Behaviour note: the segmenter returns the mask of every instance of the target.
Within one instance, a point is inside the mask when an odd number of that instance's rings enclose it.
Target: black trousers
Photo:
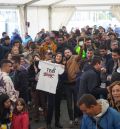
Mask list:
[[[54,94],[48,93],[48,104],[47,108],[48,106],[47,117],[47,126],[49,123],[50,125],[52,120],[54,109],[55,111],[55,123],[59,123],[60,117],[60,108],[61,100],[62,94],[61,96],[62,92],[60,88],[56,90],[56,94]]]
[[[69,84],[71,85],[67,84],[65,87],[65,89],[67,104],[68,112],[70,120],[74,120],[74,119],[79,117],[79,112],[80,112],[78,107],[77,106],[77,102],[78,96],[77,98],[78,90],[78,89],[76,85],[74,84]],[[71,105],[75,104],[74,105],[74,106]]]

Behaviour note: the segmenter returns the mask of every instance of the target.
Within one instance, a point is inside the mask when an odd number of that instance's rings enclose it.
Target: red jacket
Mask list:
[[[12,123],[11,129],[29,129],[29,116],[27,112],[25,112],[21,113],[16,115],[17,114],[13,114]]]

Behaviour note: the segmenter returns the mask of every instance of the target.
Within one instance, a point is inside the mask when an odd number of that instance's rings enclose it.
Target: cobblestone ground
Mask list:
[[[60,121],[64,128],[62,129],[70,129],[69,124],[69,119],[67,109],[67,105],[65,100],[62,100],[61,107],[61,120]],[[38,129],[42,127],[46,128],[46,126],[45,121],[43,116],[40,117],[39,122],[35,122],[33,117],[32,113],[30,113],[31,115],[31,119],[33,120],[30,121],[31,127],[31,129]],[[71,128],[73,129],[79,129],[80,127],[80,125],[76,125]],[[54,123],[54,118],[53,116],[52,125],[52,129],[56,129],[58,128],[55,128]]]

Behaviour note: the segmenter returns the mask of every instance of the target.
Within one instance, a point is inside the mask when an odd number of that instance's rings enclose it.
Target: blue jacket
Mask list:
[[[118,112],[114,109],[110,107],[109,107],[105,113],[99,120],[98,122],[100,126],[104,129],[120,129],[120,113]],[[96,124],[92,121],[92,117],[91,119],[88,115],[83,115],[82,124],[80,129],[98,129],[100,128],[96,127]]]
[[[27,35],[23,40],[23,45],[26,46],[31,40],[32,42],[32,40],[31,36]]]
[[[21,44],[22,42],[22,40],[19,34],[16,33],[12,35],[11,40],[11,46],[13,46],[13,45],[16,40],[20,41]]]

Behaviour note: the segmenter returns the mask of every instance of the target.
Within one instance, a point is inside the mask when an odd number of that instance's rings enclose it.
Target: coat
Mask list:
[[[106,65],[107,73],[108,75],[112,75],[112,73],[116,71],[118,67],[118,63],[115,69],[114,68],[114,63],[115,63],[113,59],[110,59]]]
[[[120,113],[119,113],[114,109],[109,107],[105,114],[98,120],[100,121],[93,122],[93,120],[88,115],[84,115],[82,121],[81,129],[98,129],[100,128],[96,127],[97,124],[96,123],[100,123],[98,124],[104,129],[120,129]]]
[[[28,83],[29,84],[28,80],[29,82],[28,78],[28,74],[26,70],[17,70],[12,73],[10,74],[12,75],[10,75],[13,81],[15,89],[18,91],[19,91],[19,97],[23,98],[27,103],[28,100],[27,94],[28,92],[28,85],[29,87]]]
[[[91,66],[91,67],[92,68],[87,71],[83,72],[80,78],[79,93],[79,97],[80,97],[84,94],[88,93],[93,95],[97,98],[98,98],[102,97],[100,96],[107,97],[107,90],[106,88],[102,88],[100,87],[101,83],[100,74],[99,72],[95,70],[96,69]]]
[[[72,55],[68,61],[67,61],[66,65],[66,69],[68,78],[68,82],[75,82],[76,81],[76,77],[79,72],[80,72],[80,68],[79,61],[81,57],[82,56],[76,55]]]
[[[25,112],[21,113],[16,115],[17,114],[13,114],[12,122],[11,129],[29,129],[29,116],[27,112]]]

